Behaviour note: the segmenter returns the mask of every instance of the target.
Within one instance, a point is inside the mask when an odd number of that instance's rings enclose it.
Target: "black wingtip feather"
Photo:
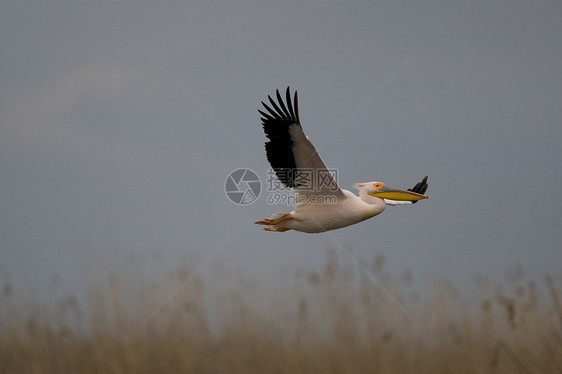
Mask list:
[[[279,90],[276,90],[276,94],[278,101],[280,107],[285,115],[285,118],[291,118],[291,117],[285,106],[285,105],[281,96]]]
[[[287,87],[286,92],[286,99],[287,105],[289,112],[290,118],[295,118],[295,116],[291,101],[290,91],[289,87]]]
[[[278,116],[282,119],[286,120],[287,118],[284,114],[283,112],[271,97],[272,96],[268,96],[268,98],[271,104],[275,110],[277,115]]]
[[[425,176],[422,180],[422,181],[416,184],[413,188],[407,190],[410,191],[424,195],[428,188],[427,179],[428,181],[428,176]],[[414,204],[418,202],[416,201],[411,202]]]
[[[261,102],[264,107],[270,114],[274,119],[281,119],[278,114],[275,110],[271,108],[266,104],[263,101]]]
[[[263,117],[265,118],[261,118],[262,122],[268,120],[274,120],[274,118],[269,115],[258,109],[258,111],[262,117]]]
[[[278,89],[276,91],[277,102],[270,96],[268,96],[269,105],[262,101],[261,103],[266,111],[259,110],[264,131],[269,140],[265,145],[267,158],[280,181],[289,188],[298,187],[297,182],[294,177],[293,171],[297,169],[293,151],[293,141],[290,134],[290,126],[300,126],[297,99],[299,99],[295,90],[294,101],[291,102],[290,88],[288,86],[285,93],[285,103]]]
[[[298,106],[298,96],[297,91],[295,91],[294,96],[294,104],[296,119],[297,123],[301,124],[300,123],[299,113]]]

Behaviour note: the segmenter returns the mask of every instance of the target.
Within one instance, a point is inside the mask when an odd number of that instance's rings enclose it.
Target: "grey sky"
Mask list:
[[[54,273],[69,289],[92,279],[117,263],[125,263],[148,274],[186,262],[193,268],[224,242],[217,260],[257,277],[277,270],[324,263],[326,248],[337,248],[334,238],[361,258],[370,259],[377,253],[385,253],[392,270],[411,269],[417,279],[429,274],[500,275],[518,263],[533,274],[562,269],[562,200],[557,196],[562,183],[562,3],[558,1],[383,1],[339,3],[320,1],[212,1],[208,2],[84,1],[3,2],[0,6],[0,176],[0,274],[24,293],[40,293]],[[266,233],[251,222],[291,207],[267,205],[265,193],[252,206],[238,207],[224,196],[224,179],[234,168],[249,167],[265,179],[267,167],[258,112],[259,101],[288,85],[299,91],[301,122],[329,168],[338,168],[340,185],[349,190],[354,182],[378,180],[397,188],[411,187],[428,173],[430,199],[411,207],[392,207],[372,220],[328,234]]]

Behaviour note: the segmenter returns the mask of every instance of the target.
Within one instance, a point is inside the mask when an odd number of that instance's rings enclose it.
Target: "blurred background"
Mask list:
[[[270,307],[247,282],[286,302],[288,316],[298,312],[298,305],[315,305],[306,288],[319,289],[332,262],[352,274],[345,283],[352,294],[365,286],[389,304],[389,315],[408,309],[412,320],[421,321],[422,300],[445,278],[469,308],[481,308],[483,285],[518,284],[545,302],[555,320],[562,264],[562,200],[556,195],[562,183],[562,123],[562,21],[562,3],[555,1],[376,1],[366,2],[301,1],[80,1],[3,2],[0,6],[0,281],[4,316],[29,312],[26,306],[40,305],[56,315],[67,300],[82,313],[97,314],[89,306],[95,293],[102,304],[144,305],[138,321],[157,318],[200,282],[204,283],[206,312],[201,314],[217,327],[217,294],[235,292],[245,295],[245,310],[258,311]],[[292,206],[268,204],[265,189],[254,203],[239,207],[225,196],[225,180],[231,171],[246,167],[257,173],[265,188],[268,168],[264,148],[265,139],[257,112],[261,100],[288,86],[298,91],[302,126],[330,168],[337,169],[340,186],[351,190],[353,183],[377,180],[397,188],[409,188],[429,174],[429,200],[409,207],[391,207],[372,220],[327,234],[268,233],[252,223],[277,211],[290,211]],[[518,287],[499,286],[494,300],[505,307],[504,291]],[[68,328],[89,325],[84,315]],[[271,323],[282,329],[283,319],[274,314]],[[371,322],[358,316],[359,324]]]

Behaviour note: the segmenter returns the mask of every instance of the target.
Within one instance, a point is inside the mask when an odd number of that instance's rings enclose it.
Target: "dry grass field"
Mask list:
[[[395,278],[383,270],[384,257],[379,256],[368,266],[375,276],[396,299],[392,300],[382,289],[356,269],[343,267],[329,257],[322,271],[299,272],[288,276],[293,280],[285,285],[270,286],[224,273],[211,285],[196,277],[190,278],[168,299],[171,289],[190,275],[188,271],[180,270],[170,278],[168,284],[136,285],[124,276],[112,276],[82,301],[73,296],[59,302],[54,311],[41,306],[18,303],[16,292],[6,283],[0,298],[0,373],[288,373],[562,373],[562,331],[561,282],[558,274],[546,274],[540,279],[530,280],[522,273],[510,277],[496,286],[481,278],[466,296],[446,279],[438,280],[423,296],[417,293],[407,272]]]

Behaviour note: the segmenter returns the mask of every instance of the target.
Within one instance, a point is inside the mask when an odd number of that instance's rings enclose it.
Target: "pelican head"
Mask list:
[[[355,187],[362,191],[366,192],[367,195],[383,199],[387,199],[397,201],[415,201],[429,198],[428,196],[411,191],[389,188],[383,182],[373,182],[356,184]]]

